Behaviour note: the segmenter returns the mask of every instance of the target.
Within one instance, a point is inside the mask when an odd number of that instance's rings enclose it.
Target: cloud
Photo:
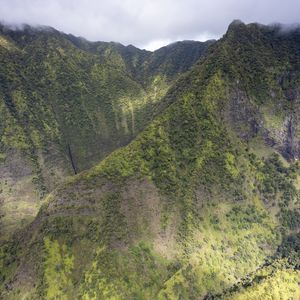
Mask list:
[[[126,44],[133,44],[143,48],[153,49],[160,46],[165,42],[187,39],[215,38],[224,34],[229,23],[234,19],[240,19],[246,22],[258,22],[266,24],[277,22],[286,23],[300,23],[300,0],[213,0],[207,1],[199,0],[0,0],[0,20],[13,24],[28,23],[34,25],[40,24],[52,26],[62,31],[87,38],[91,40],[117,41]]]
[[[156,39],[151,41],[146,44],[140,46],[141,49],[144,49],[148,50],[153,51],[160,48],[164,46],[172,43],[173,41],[169,39]]]

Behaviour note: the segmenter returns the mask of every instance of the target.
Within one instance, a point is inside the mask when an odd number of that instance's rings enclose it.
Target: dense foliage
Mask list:
[[[183,42],[171,45],[166,49],[161,49],[153,53],[130,46],[126,47],[120,44],[99,42],[95,43],[61,33],[51,28],[33,28],[27,25],[21,30],[12,30],[0,24],[0,115],[0,169],[1,178],[0,185],[2,192],[0,199],[2,237],[7,235],[26,224],[34,218],[41,203],[40,200],[58,184],[62,183],[66,176],[73,175],[92,166],[117,148],[128,143],[167,105],[168,100],[162,100],[172,82],[183,72],[187,71],[195,61],[200,58],[211,43]]]
[[[298,30],[285,35],[281,34],[279,28],[233,22],[224,37],[210,47],[206,56],[194,65],[190,72],[178,78],[163,98],[164,108],[130,144],[113,152],[92,168],[68,179],[49,194],[34,221],[1,248],[1,294],[8,299],[105,299],[299,299],[299,196],[298,185],[300,172],[298,162],[298,93],[300,50]],[[78,48],[94,55],[98,52],[102,58],[108,45],[97,44],[91,45],[83,41],[76,40]],[[153,63],[172,77],[179,69],[158,62],[152,57]],[[127,60],[127,65],[134,61],[140,66],[147,53],[138,51],[137,60]],[[159,57],[165,56],[168,50],[176,48],[172,45],[159,51]],[[172,50],[168,59],[178,61],[178,52]],[[112,81],[110,90],[125,83]],[[125,51],[130,59],[132,51],[131,47]],[[144,81],[147,76],[143,73],[138,79]],[[98,77],[98,84],[103,83],[104,77]],[[76,120],[68,120],[75,126]],[[154,71],[155,80],[159,80]]]

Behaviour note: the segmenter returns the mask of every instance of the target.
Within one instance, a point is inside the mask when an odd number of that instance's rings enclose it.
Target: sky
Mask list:
[[[257,22],[265,24],[278,23],[291,24],[300,23],[300,0],[175,0],[0,0],[0,21],[8,24],[19,25],[24,23],[32,25],[46,25],[51,26],[61,31],[83,37],[92,41],[113,41],[120,42],[126,45],[132,44],[138,47],[153,50],[175,41],[191,39],[203,41],[220,37],[225,33],[229,23],[235,19],[239,19],[246,23]]]

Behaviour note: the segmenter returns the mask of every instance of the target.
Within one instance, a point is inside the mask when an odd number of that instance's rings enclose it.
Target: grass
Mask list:
[[[299,288],[299,278],[300,272],[296,270],[286,269],[278,269],[274,271],[266,268],[257,273],[257,282],[254,283],[249,287],[242,288],[241,290],[226,297],[224,299],[240,300],[255,299],[283,299],[281,300],[297,299],[300,297]]]
[[[202,208],[200,225],[198,230],[194,230],[193,236],[187,241],[187,245],[185,249],[184,266],[167,281],[159,294],[159,299],[195,299],[200,295],[205,295],[211,293],[219,293],[236,283],[240,278],[253,271],[273,252],[278,242],[275,231],[275,225],[270,219],[265,211],[253,205],[226,203],[217,203],[211,206],[207,205]],[[266,252],[265,246],[269,244],[269,248]]]

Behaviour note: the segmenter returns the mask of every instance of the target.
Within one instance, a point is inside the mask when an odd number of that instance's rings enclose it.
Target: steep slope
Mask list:
[[[251,295],[262,296],[278,292],[271,287],[282,279],[281,290],[289,290],[283,298],[297,297],[299,248],[295,234],[299,229],[299,205],[297,185],[299,178],[299,165],[294,161],[299,155],[296,145],[299,137],[296,130],[286,132],[286,118],[298,117],[299,96],[290,99],[290,91],[299,89],[300,34],[297,30],[283,36],[278,28],[233,22],[225,36],[211,48],[207,56],[169,90],[167,96],[173,103],[127,146],[114,152],[93,168],[77,175],[51,193],[33,223],[2,248],[2,295],[7,299],[29,298],[35,299],[210,299],[227,297],[227,292],[250,274],[258,274],[258,280],[249,283],[254,286],[241,294],[230,294],[228,299],[253,299]],[[274,262],[289,259],[291,264],[283,264],[277,273],[267,266],[266,261]],[[268,293],[257,291],[255,284],[262,284],[261,289]],[[297,119],[293,119],[293,128],[297,128]],[[263,269],[265,275],[259,274],[259,268]],[[292,242],[285,236],[291,234]],[[287,151],[287,144],[293,151]],[[231,290],[238,293],[242,290]]]
[[[223,48],[223,54],[227,60],[223,66],[234,80],[231,84],[234,88],[233,101],[230,114],[236,131],[240,131],[240,137],[246,140],[258,134],[270,146],[278,150],[288,160],[299,159],[299,136],[298,132],[299,124],[299,69],[300,65],[299,54],[299,29],[286,33],[282,32],[279,26],[268,27],[254,24],[247,26],[234,22],[229,28],[227,35],[227,41]],[[241,114],[236,114],[234,110],[239,110]]]
[[[117,148],[130,142],[166,104],[161,101],[171,84],[175,81],[181,70],[177,66],[176,74],[169,75],[166,70],[158,70],[156,65],[151,70],[151,74],[141,66],[158,55],[130,46],[126,47],[119,44],[99,42],[93,43],[61,33],[49,27],[35,28],[26,25],[22,30],[12,30],[0,25],[0,58],[1,62],[0,79],[0,165],[1,191],[0,198],[1,238],[28,222],[35,216],[41,199],[67,176],[74,174],[90,167]],[[190,61],[185,63],[184,71],[203,55],[208,44],[195,42],[179,48],[179,59],[191,47],[195,49]],[[181,64],[180,59],[167,64]],[[159,60],[163,63],[167,58],[163,57]],[[147,83],[142,79],[148,77]]]

